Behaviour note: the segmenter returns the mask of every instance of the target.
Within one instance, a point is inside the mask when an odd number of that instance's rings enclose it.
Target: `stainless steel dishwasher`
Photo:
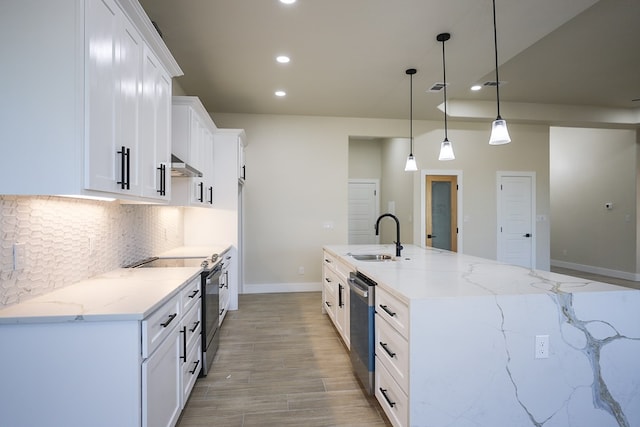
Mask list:
[[[374,324],[375,312],[375,282],[360,272],[352,272],[349,277],[350,297],[350,338],[351,346],[350,357],[353,369],[364,388],[370,395],[374,395],[375,345],[375,328]]]

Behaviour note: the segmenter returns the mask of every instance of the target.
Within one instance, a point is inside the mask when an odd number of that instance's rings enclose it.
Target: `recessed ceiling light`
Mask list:
[[[280,0],[281,3],[286,4],[292,4],[296,2],[296,0]]]
[[[290,62],[290,58],[289,57],[284,55],[281,55],[276,57],[276,61],[280,63],[288,63]]]
[[[286,96],[286,92],[281,90],[279,90],[275,92],[275,95],[279,97],[283,97]]]
[[[482,89],[482,85],[473,85],[472,87],[471,85],[471,90],[474,91],[478,91]]]

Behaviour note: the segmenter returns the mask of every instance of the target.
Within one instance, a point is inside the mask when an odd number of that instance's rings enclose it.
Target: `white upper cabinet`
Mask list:
[[[0,169],[0,194],[101,196],[143,201],[169,201],[171,77],[183,74],[137,1],[133,0],[55,0],[44,2],[33,0],[13,0],[3,4],[0,16],[0,53],[9,65],[0,82],[0,112],[4,119],[0,131],[0,141],[8,166]]]
[[[184,206],[192,206],[211,207],[215,206],[216,190],[214,186],[214,134],[216,130],[215,124],[198,98],[190,96],[177,96],[173,98],[172,117],[172,153],[182,161],[198,171],[200,176],[182,176],[177,170],[172,172],[172,204]]]

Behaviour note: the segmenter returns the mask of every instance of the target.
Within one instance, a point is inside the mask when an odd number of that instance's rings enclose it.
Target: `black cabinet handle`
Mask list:
[[[190,371],[189,372],[193,375],[195,375],[196,372],[200,362],[198,359],[197,361],[193,362],[194,364],[194,369]]]
[[[209,199],[208,203],[211,204],[213,204],[213,187],[211,186],[208,188],[209,192]]]
[[[389,344],[380,341],[379,343],[380,345],[391,358],[392,356],[392,358],[396,356],[396,353],[389,350],[388,345]]]
[[[204,195],[203,190],[204,192],[204,186],[203,182],[200,182],[198,183],[199,191],[200,194],[198,199],[196,199],[200,202],[203,202],[204,200]]]
[[[198,327],[200,323],[200,321],[196,321],[195,323],[194,321],[194,325],[192,329],[190,329],[190,332],[195,332],[195,331]]]
[[[339,283],[339,295],[338,293],[339,299],[339,304],[338,302],[339,307],[343,307],[344,305],[343,300],[343,296],[342,292],[344,288],[342,285],[342,284]]]
[[[219,315],[222,315],[224,313],[225,309],[221,309],[219,312]]]
[[[126,189],[129,190],[130,188],[130,150],[128,147],[126,150]]]
[[[160,166],[156,169],[160,172],[159,179],[160,189],[156,191],[162,196],[166,195],[166,165],[164,164],[160,164]]]
[[[327,301],[325,301],[325,304],[329,307],[331,307],[331,304]]]
[[[329,259],[326,259],[325,257],[325,262],[329,263],[333,262]]]
[[[388,306],[380,304],[379,306],[390,316],[393,317],[397,314],[396,313],[389,310]]]
[[[329,278],[325,278],[325,281],[329,283],[331,283],[331,280]]]
[[[530,233],[526,233],[523,237],[529,238],[530,236],[531,238],[531,234]]]
[[[242,179],[245,180],[246,180],[246,167],[244,164],[242,167]]]
[[[169,314],[169,318],[166,322],[162,323],[161,322],[161,326],[166,328],[176,317],[177,315],[177,313],[175,313],[170,315]]]
[[[125,178],[126,174],[126,148],[125,146],[121,146],[121,150],[116,153],[122,156],[120,157],[121,163],[121,176],[120,181],[117,181],[117,184],[119,184],[121,189],[125,189],[126,187],[126,182]]]
[[[183,355],[180,356],[180,360],[181,358],[185,363],[187,354],[186,345],[187,340],[186,333],[186,326],[181,329],[180,332],[182,335],[182,345]]]
[[[386,393],[387,391],[387,389],[379,388],[380,391],[387,402],[392,408],[396,405],[396,403],[390,400]]]
[[[192,294],[188,295],[188,297],[192,299],[193,298],[201,291],[199,289],[195,289]]]

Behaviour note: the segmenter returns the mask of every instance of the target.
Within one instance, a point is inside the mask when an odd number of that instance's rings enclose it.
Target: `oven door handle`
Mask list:
[[[368,289],[362,289],[362,288],[357,278],[350,277],[348,280],[349,282],[350,289],[353,291],[358,295],[363,298],[368,298],[368,293],[369,295]]]

